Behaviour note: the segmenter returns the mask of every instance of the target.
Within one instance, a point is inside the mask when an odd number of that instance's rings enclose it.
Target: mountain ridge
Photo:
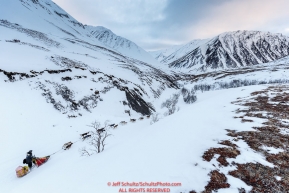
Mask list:
[[[289,37],[283,35],[278,33],[274,33],[257,31],[237,30],[239,31],[226,32],[207,40],[203,40],[200,44],[198,44],[189,51],[187,50],[180,53],[176,51],[163,59],[160,62],[176,70],[196,72],[200,71],[205,72],[205,71],[218,70],[248,66],[264,63],[272,62],[273,61],[289,55]]]
[[[0,27],[1,31],[0,46],[4,48],[0,55],[2,63],[0,69],[0,77],[2,81],[14,83],[20,81],[24,81],[39,92],[44,100],[55,108],[58,112],[75,116],[96,112],[99,107],[109,103],[115,103],[119,108],[115,111],[122,116],[128,116],[136,114],[149,115],[155,111],[152,102],[158,99],[165,90],[174,90],[179,87],[174,83],[174,77],[157,66],[158,62],[152,58],[149,54],[132,42],[115,34],[110,30],[102,26],[96,27],[83,25],[50,0],[21,0],[13,1],[5,0],[7,7],[0,6]],[[109,93],[114,93],[116,97],[107,100]],[[13,8],[17,14],[17,18],[9,11]]]
[[[158,62],[149,54],[143,49],[133,42],[127,39],[122,37],[115,34],[110,30],[104,27],[100,26],[92,26],[83,24],[75,19],[68,13],[52,1],[50,0],[20,0],[10,1],[4,0],[6,9],[1,10],[0,19],[9,21],[13,23],[18,23],[28,28],[33,29],[37,31],[63,37],[85,39],[86,41],[90,41],[112,50],[119,52],[124,55],[149,63],[153,64],[158,65]],[[19,10],[19,15],[26,15],[23,17],[15,17],[9,13],[9,10]],[[94,36],[91,34],[92,32],[97,33],[98,31],[98,35]],[[21,4],[23,7],[24,9],[21,8]]]

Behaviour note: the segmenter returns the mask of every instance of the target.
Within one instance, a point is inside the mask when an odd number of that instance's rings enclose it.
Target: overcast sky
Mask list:
[[[116,34],[131,40],[146,50],[155,50],[165,48],[174,45],[183,44],[195,39],[200,39],[209,38],[227,31],[244,30],[258,30],[274,32],[289,35],[289,0],[52,0],[56,3],[76,19],[85,24],[96,26],[103,26],[111,30]]]

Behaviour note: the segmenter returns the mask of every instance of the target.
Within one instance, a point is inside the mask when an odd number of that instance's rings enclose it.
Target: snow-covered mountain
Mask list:
[[[0,46],[5,49],[1,50],[1,64],[0,69],[1,79],[8,82],[25,81],[33,88],[39,90],[45,100],[61,113],[72,115],[84,111],[91,112],[96,109],[99,103],[111,103],[111,101],[106,101],[102,95],[106,95],[111,91],[118,93],[120,97],[113,98],[114,101],[124,101],[120,106],[119,113],[126,115],[125,111],[130,110],[144,115],[148,115],[155,111],[151,102],[160,96],[162,92],[168,88],[177,89],[172,77],[157,67],[158,62],[152,58],[149,54],[132,42],[115,34],[104,27],[96,27],[83,25],[50,0],[19,0],[13,1],[5,0],[5,5],[0,7],[0,21],[1,37]],[[17,15],[11,14],[10,10],[14,10]]]
[[[175,46],[171,46],[165,49],[153,51],[149,51],[149,52],[153,57],[159,61],[161,61],[165,58],[171,54],[175,52],[184,45],[173,45]]]
[[[242,31],[222,34],[209,40],[196,40],[181,46],[176,46],[154,54],[168,66],[161,64],[145,51],[134,43],[115,34],[110,30],[100,26],[95,27],[82,24],[50,0],[0,0],[0,169],[0,192],[15,193],[23,192],[36,193],[66,192],[77,193],[153,192],[190,193],[228,192],[232,193],[249,192],[288,192],[289,124],[288,110],[289,94],[289,71],[288,38],[278,34]],[[36,157],[51,155],[49,161],[39,168],[34,167],[29,174],[21,178],[16,177],[15,168],[22,165],[26,153],[30,149]],[[70,149],[64,151],[63,144],[70,141],[72,145]],[[97,136],[104,136],[108,137],[103,141],[99,141]],[[85,139],[80,136],[84,133],[92,134]],[[96,147],[101,144],[103,148],[99,153]],[[194,73],[188,71],[196,69]]]
[[[172,46],[168,48],[161,50],[154,51],[148,52],[156,59],[162,63],[166,64],[179,58],[190,52],[192,50],[196,48],[202,44],[208,41],[207,39],[196,39],[198,40],[193,40],[186,44],[182,45],[178,45]]]
[[[237,31],[233,32],[226,32],[208,40],[192,41],[196,43],[190,47],[186,45],[160,61],[162,63],[172,68],[186,72],[193,71],[207,71],[228,69],[254,65],[273,61],[289,55],[289,37],[268,32],[254,31]]]
[[[156,62],[149,56],[147,52],[133,42],[122,37],[118,36],[115,34],[110,30],[104,27],[100,26],[95,27],[93,26],[84,26],[85,28],[88,32],[90,37],[96,39],[101,42],[105,45],[116,50],[125,55],[134,58],[147,62],[155,64]]]
[[[45,33],[64,38],[77,38],[88,41],[93,42],[97,44],[120,53],[126,56],[132,57],[141,61],[156,64],[156,61],[144,50],[131,41],[124,38],[116,35],[112,31],[101,26],[91,26],[85,25],[75,19],[56,4],[50,0],[24,0],[10,1],[4,0],[0,2],[3,4],[0,15],[1,20],[6,20],[13,23],[18,23],[24,27]],[[16,17],[8,12],[12,10],[17,11],[17,15],[23,15],[23,17]]]

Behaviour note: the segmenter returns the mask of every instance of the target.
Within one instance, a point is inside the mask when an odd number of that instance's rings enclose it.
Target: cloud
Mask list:
[[[111,0],[107,1],[99,0],[54,0],[54,2],[61,6],[72,15],[76,16],[76,18],[87,24],[95,25],[99,25],[99,23],[123,24],[125,25],[132,24],[137,25],[143,23],[158,21],[164,19],[162,12],[166,5],[167,0],[150,1],[142,0]]]
[[[288,27],[289,19],[289,13],[287,9],[289,6],[289,0],[192,0],[111,0],[107,1],[101,0],[53,0],[55,2],[82,23],[98,26],[103,26],[110,29],[117,34],[133,41],[145,49],[150,50],[154,50],[160,48],[164,48],[171,45],[182,44],[192,40],[212,37],[227,31],[244,30],[259,30],[283,33],[289,35]]]
[[[219,6],[214,7],[210,12],[210,13],[200,19],[197,24],[192,26],[190,30],[193,34],[193,36],[208,37],[222,33],[226,31],[245,30],[261,30],[277,32],[277,31],[282,32],[284,28],[281,26],[289,22],[289,13],[287,9],[289,6],[289,1],[283,0],[272,1],[270,0],[243,0],[241,1],[236,0],[232,1],[229,1]]]

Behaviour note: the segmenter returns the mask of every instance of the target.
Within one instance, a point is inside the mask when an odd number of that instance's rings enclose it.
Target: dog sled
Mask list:
[[[22,177],[26,175],[31,171],[28,166],[18,166],[16,169],[16,175],[18,178]],[[32,162],[33,162],[36,167],[38,167],[45,163],[49,160],[50,156],[44,156],[46,157],[42,157],[38,158],[40,157],[33,158]]]

